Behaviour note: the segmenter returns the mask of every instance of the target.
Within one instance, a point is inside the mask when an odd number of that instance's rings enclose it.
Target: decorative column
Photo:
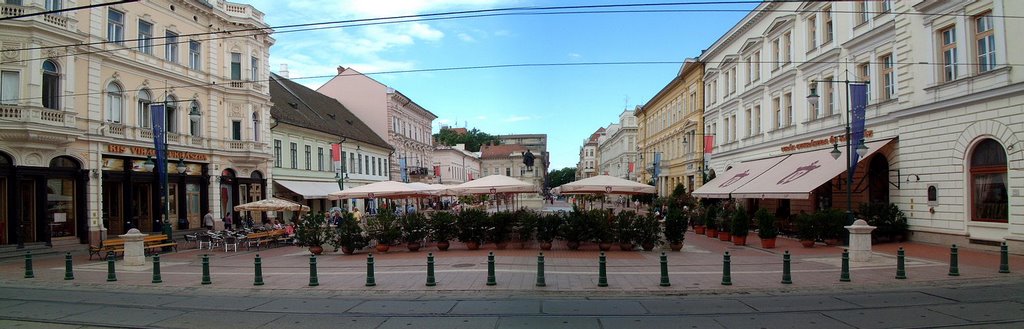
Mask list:
[[[868,225],[865,220],[859,219],[849,226],[844,226],[848,230],[850,235],[849,240],[849,248],[850,260],[854,262],[866,262],[870,260],[872,252],[871,233],[876,227]]]
[[[130,229],[127,234],[119,235],[119,237],[125,240],[124,249],[124,266],[145,266],[144,239],[149,234],[142,234],[138,229]]]

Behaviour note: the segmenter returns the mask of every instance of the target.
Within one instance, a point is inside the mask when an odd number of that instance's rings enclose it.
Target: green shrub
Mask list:
[[[887,204],[883,203],[873,203],[869,204],[862,204],[858,215],[870,225],[877,227],[872,233],[872,237],[893,240],[901,238],[905,238],[908,232],[908,228],[907,217],[897,205],[891,203]]]
[[[744,237],[749,234],[750,226],[750,217],[742,207],[738,207],[733,213],[731,224],[731,234],[734,236],[739,236]]]
[[[443,211],[439,211],[434,213],[428,222],[428,224],[430,231],[430,238],[434,241],[440,242],[443,241],[448,241],[454,238],[456,233],[455,220],[456,222],[456,216],[449,212]]]
[[[662,228],[657,217],[652,214],[647,214],[649,215],[637,217],[634,223],[634,229],[636,233],[635,240],[638,243],[642,245],[647,244],[658,244],[661,240],[661,234]]]
[[[392,244],[402,237],[402,232],[397,218],[393,213],[385,211],[386,212],[381,212],[377,215],[372,217],[367,220],[367,231],[370,238],[377,240],[378,243],[388,245]]]
[[[315,214],[311,213],[305,215],[296,228],[296,238],[299,245],[311,247],[318,246],[322,246],[327,243],[333,241],[335,230],[327,225],[326,217],[321,213]]]
[[[470,242],[475,242],[479,243],[483,241],[489,227],[489,217],[485,211],[477,209],[464,209],[459,214],[456,223],[458,230],[457,236],[460,241],[465,243]]]
[[[336,250],[339,248],[345,248],[353,250],[358,250],[367,246],[368,244],[367,238],[363,235],[364,231],[354,219],[350,213],[344,212],[344,218],[336,228],[333,240],[332,239],[331,244]]]
[[[670,209],[666,215],[665,221],[664,234],[666,240],[670,243],[682,243],[685,237],[685,233],[687,229],[687,219],[684,213],[681,209]]]
[[[415,212],[398,218],[398,222],[402,233],[402,240],[407,243],[410,242],[418,242],[426,238],[429,232],[427,220],[425,216],[420,212]]]
[[[536,237],[539,242],[551,242],[558,236],[560,227],[564,221],[564,217],[559,213],[550,213],[539,217],[537,221],[536,230]]]
[[[755,213],[755,217],[758,223],[758,236],[762,239],[768,239],[777,238],[779,231],[776,225],[774,216],[765,208],[761,208]]]

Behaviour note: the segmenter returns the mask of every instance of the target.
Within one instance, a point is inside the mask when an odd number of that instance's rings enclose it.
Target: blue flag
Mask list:
[[[858,146],[862,144],[864,136],[866,107],[868,102],[868,90],[866,84],[851,84],[849,87],[851,106],[851,140],[847,142],[850,143],[852,151],[856,152]],[[856,168],[856,165],[859,159],[860,155],[851,154],[849,166],[849,173],[852,175]]]
[[[660,174],[660,169],[661,153],[656,152],[654,155],[654,160],[652,165],[653,167],[653,178],[654,186],[657,186],[658,178]]]
[[[160,197],[164,197],[164,193],[163,188],[167,187],[167,167],[166,150],[167,146],[166,141],[166,117],[164,104],[150,104],[151,120],[153,129],[154,143],[154,147],[156,155],[155,164],[155,169],[158,173],[159,185],[161,189]]]
[[[403,158],[399,158],[399,162],[401,177],[401,181],[407,183],[409,182],[407,163],[407,159]]]

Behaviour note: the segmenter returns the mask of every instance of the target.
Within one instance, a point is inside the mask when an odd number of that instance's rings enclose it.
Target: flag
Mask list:
[[[341,155],[341,144],[331,144],[332,152],[332,162],[334,163],[334,167],[336,172],[343,172],[342,167],[341,160],[342,162]]]
[[[868,100],[868,90],[866,84],[851,84],[849,87],[851,107],[851,136],[848,142],[851,148],[852,152],[856,152],[864,137],[866,108]],[[855,153],[850,153],[849,174],[853,174],[860,156]]]
[[[628,165],[628,171],[629,173],[633,173],[634,172],[634,168],[635,164],[633,162],[629,162]]]
[[[403,158],[400,158],[399,161],[401,180],[403,182],[404,182],[408,183],[409,181],[407,163],[407,159]]]
[[[654,160],[652,164],[653,168],[653,181],[655,186],[657,186],[658,176],[659,178],[660,172],[660,167],[661,153],[656,152],[654,155]]]
[[[156,104],[150,104],[150,108],[151,122],[153,129],[154,147],[156,155],[155,164],[155,170],[157,170],[160,188],[167,186],[167,163],[166,122],[165,105],[161,103]],[[165,193],[161,193],[162,198]]]
[[[434,171],[434,175],[436,176],[440,176],[441,174],[441,170],[439,165],[434,165],[436,166],[433,166]]]
[[[473,173],[471,172],[469,173],[468,174],[468,180],[471,180],[469,181],[473,180]]]
[[[714,135],[705,135],[704,138],[704,153],[707,154],[711,154],[713,153],[714,143]]]

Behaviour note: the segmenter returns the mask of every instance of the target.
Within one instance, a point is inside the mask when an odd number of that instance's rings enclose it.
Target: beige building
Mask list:
[[[672,192],[676,185],[684,185],[689,192],[702,184],[703,143],[704,127],[702,116],[703,110],[703,63],[694,59],[687,59],[681,67],[676,76],[650,100],[636,111],[638,122],[638,139],[637,150],[643,170],[638,177],[640,182],[655,184],[659,196],[665,196]]]
[[[434,172],[430,167],[434,162],[433,158],[432,125],[437,116],[419,105],[402,93],[379,82],[353,69],[339,66],[337,75],[320,87],[317,91],[338,100],[349,109],[394,148],[394,153],[389,156],[390,169],[390,181],[423,182],[427,183],[435,181]]]
[[[210,41],[220,31],[257,28],[266,29],[263,13],[250,6],[223,1],[143,1],[0,21],[2,87],[0,106],[0,245],[19,242],[88,243],[137,227],[144,232],[161,231],[165,215],[174,226],[196,228],[207,209],[220,221],[237,204],[266,197],[270,149],[267,144],[270,99],[266,82],[268,51],[274,40],[265,33],[235,32],[236,36]],[[155,155],[151,105],[166,105],[168,199],[163,203],[156,167],[148,158]],[[28,15],[72,4],[64,1],[25,0],[4,2],[0,11],[5,16]]]
[[[586,139],[580,149],[579,159],[576,170],[576,180],[592,177],[598,174],[597,170],[599,165],[597,155],[598,150],[597,148],[599,138],[604,134],[606,127],[600,127]]]
[[[547,172],[549,165],[548,154],[546,150],[546,134],[521,134],[519,135],[505,135],[499,136],[500,145],[485,145],[481,147],[480,162],[481,177],[496,174],[506,175],[536,185],[537,191],[542,192],[547,183]],[[541,193],[525,193],[519,195],[519,203],[524,206],[532,208],[539,208],[543,206]],[[534,164],[532,168],[526,166],[523,162],[525,154],[531,154],[534,158]]]
[[[636,145],[637,123],[633,110],[625,110],[618,116],[618,123],[611,124],[605,130],[605,134],[599,137],[597,151],[599,174],[608,175],[630,180],[634,179],[637,158]]]
[[[433,156],[434,160],[435,176],[438,177],[433,183],[448,185],[457,185],[481,177],[481,162],[479,152],[470,152],[465,149],[465,144],[458,144],[454,146],[439,146],[435,148]]]

